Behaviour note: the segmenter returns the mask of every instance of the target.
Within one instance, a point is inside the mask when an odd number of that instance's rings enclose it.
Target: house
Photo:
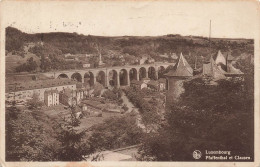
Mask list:
[[[60,103],[62,103],[64,105],[69,106],[73,106],[77,105],[77,103],[76,92],[68,88],[60,92]]]
[[[82,111],[87,111],[88,110],[88,106],[85,104],[80,104],[79,107],[80,107]]]
[[[170,57],[174,60],[177,60],[178,58],[177,54],[175,53],[170,53]]]
[[[178,55],[177,57],[176,53],[168,53],[170,54],[165,53],[163,54],[158,55],[163,58],[170,58],[174,60],[177,60],[178,59]]]
[[[225,75],[224,75],[226,72],[219,68],[215,62],[212,57],[211,57],[210,61],[203,64],[202,73],[203,77],[211,78],[215,80],[222,79],[226,78],[225,77]]]
[[[53,90],[46,90],[44,93],[44,103],[47,104],[45,105],[49,107],[52,106],[59,105],[59,93],[57,89]]]
[[[159,82],[154,80],[150,80],[147,84],[147,87],[152,90],[157,91],[159,90]]]
[[[158,81],[158,83],[159,91],[163,91],[166,90],[166,79],[164,78],[160,78]]]
[[[143,57],[139,59],[138,62],[139,65],[145,64],[146,60],[147,62],[148,57],[146,56],[141,56]]]
[[[87,63],[83,63],[83,68],[90,68],[91,66],[91,64]]]
[[[143,81],[132,80],[130,84],[130,86],[135,88],[140,89],[147,88],[147,83],[146,83],[142,80]]]
[[[166,88],[166,80],[165,78],[161,78],[158,80],[151,80],[147,83],[147,87],[153,90],[158,91],[164,91]]]
[[[60,92],[60,103],[61,103],[65,105],[71,106],[72,105],[76,105],[80,104],[81,100],[85,97],[87,91],[85,90],[87,89],[81,88],[77,88],[76,90],[72,90],[68,88]]]
[[[52,90],[62,91],[63,89],[68,88],[75,90],[76,90],[76,82],[70,80],[70,79],[65,78],[63,79],[52,79],[40,80],[21,82],[15,82],[11,84],[6,85],[6,94],[5,92],[6,100],[9,101],[18,100],[26,102],[26,101],[31,99],[34,93],[37,93],[39,96],[39,100],[43,102],[44,102],[45,91]]]
[[[146,62],[149,64],[154,63],[155,63],[155,59],[154,59],[150,57],[149,56]]]
[[[225,54],[225,56],[222,54],[220,50],[219,50],[217,54],[214,58],[215,58],[214,60],[220,71],[227,77],[239,77],[244,75],[245,74],[238,69],[233,66],[233,65],[235,62],[235,58],[229,53]]]
[[[85,57],[88,58],[93,57],[93,55],[91,54],[85,54]]]
[[[141,79],[143,80],[142,81],[147,84],[150,80],[150,78],[146,77]]]

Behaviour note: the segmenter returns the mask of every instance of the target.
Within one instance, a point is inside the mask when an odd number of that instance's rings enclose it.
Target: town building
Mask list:
[[[79,88],[75,90],[74,90],[67,88],[63,90],[60,93],[60,103],[61,103],[68,106],[72,106],[80,104],[81,100],[86,96],[86,92],[88,92],[83,88]]]
[[[155,59],[154,59],[150,57],[149,56],[146,62],[149,64],[154,63],[155,63]]]
[[[139,65],[145,64],[145,63],[148,58],[147,56],[141,56],[143,57],[139,59],[138,62]]]
[[[69,88],[73,90],[76,90],[76,82],[73,81],[69,79],[65,78],[61,79],[54,79],[40,80],[24,82],[17,82],[10,84],[6,85],[6,91],[5,96],[7,101],[14,101],[12,100],[19,101],[24,101],[24,102],[31,99],[34,93],[38,94],[39,95],[39,99],[40,101],[44,101],[44,96],[45,91],[52,90],[56,90],[59,92],[66,88]]]
[[[83,63],[83,68],[90,68],[91,66],[91,64],[89,63]]]
[[[148,84],[148,83],[150,80],[150,78],[146,77],[141,79],[143,80],[142,81],[146,84]]]
[[[147,88],[148,88],[155,91],[165,91],[166,89],[166,80],[165,78],[161,78],[158,80],[150,80],[147,84]]]
[[[159,84],[159,91],[165,91],[166,89],[166,79],[165,78],[161,78],[158,80]]]
[[[60,103],[67,106],[73,106],[77,105],[77,103],[76,92],[68,88],[64,89],[64,90],[60,92]]]
[[[154,80],[150,80],[147,84],[147,87],[152,90],[157,91],[159,91],[159,82]]]
[[[228,52],[225,56],[220,52],[222,51],[218,51],[217,55],[213,58],[212,56],[210,59],[210,61],[203,64],[202,73],[204,78],[207,77],[208,77],[215,81],[221,79],[223,79],[231,77],[239,77],[243,76],[244,73],[242,72],[238,69],[233,66],[233,65],[235,62],[235,58],[229,53]]]
[[[147,83],[145,83],[142,79],[141,81],[133,80],[132,80],[130,84],[131,87],[139,89],[147,88]]]
[[[193,75],[193,70],[188,63],[182,54],[183,53],[181,53],[174,67],[169,72],[165,74],[166,80],[167,78],[166,85],[167,92],[166,95],[166,107],[173,103],[175,101],[177,101],[180,95],[180,94],[184,92],[183,83],[186,79],[191,78]]]
[[[227,72],[222,71],[216,64],[212,57],[211,57],[210,61],[203,64],[202,73],[204,77],[213,78],[218,80],[219,79],[224,79],[225,77],[225,75],[223,75]]]
[[[53,90],[46,90],[44,93],[44,103],[47,104],[45,105],[49,107],[52,106],[59,105],[59,93],[57,89]]]

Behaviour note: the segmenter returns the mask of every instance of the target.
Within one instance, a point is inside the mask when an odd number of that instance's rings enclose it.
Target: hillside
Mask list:
[[[27,61],[29,57],[34,57],[32,63],[37,64],[34,69],[27,70],[28,65],[25,65],[19,68],[18,72],[25,71],[31,72],[34,71],[46,71],[64,69],[77,68],[82,67],[82,61],[86,61],[85,59],[69,63],[65,61],[64,55],[69,53],[73,55],[78,54],[84,55],[86,54],[93,55],[87,61],[92,63],[92,67],[95,67],[98,60],[98,50],[101,52],[103,60],[107,66],[112,66],[128,64],[133,64],[137,58],[144,56],[149,56],[153,58],[157,61],[171,61],[170,58],[159,56],[174,53],[178,55],[182,52],[191,66],[194,66],[195,58],[197,56],[198,67],[202,66],[202,62],[208,60],[210,56],[216,54],[219,49],[222,53],[231,52],[232,56],[236,57],[253,55],[254,50],[253,45],[253,40],[249,39],[227,39],[213,38],[210,43],[207,38],[194,36],[167,35],[163,36],[147,37],[131,36],[109,37],[86,35],[82,35],[75,33],[46,33],[30,34],[24,33],[17,29],[12,27],[6,27],[6,52],[7,60],[12,60],[10,65],[10,61],[6,62],[7,72],[15,72],[17,71],[16,67]],[[12,57],[14,56],[21,56],[21,59]],[[122,55],[124,60],[122,62]]]

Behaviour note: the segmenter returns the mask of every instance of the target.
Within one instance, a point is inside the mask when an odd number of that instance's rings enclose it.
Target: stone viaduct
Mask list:
[[[90,86],[92,86],[97,82],[101,83],[103,86],[107,87],[111,87],[116,86],[114,87],[125,86],[130,85],[130,81],[133,80],[140,80],[143,78],[158,79],[158,77],[166,68],[170,66],[174,66],[174,63],[162,63],[156,62],[152,64],[133,65],[108,67],[94,68],[75,70],[60,71],[50,72],[44,73],[46,76],[54,78],[65,78],[74,79],[78,81],[83,83],[88,82]]]

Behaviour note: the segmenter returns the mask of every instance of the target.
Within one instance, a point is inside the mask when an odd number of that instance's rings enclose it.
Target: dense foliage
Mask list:
[[[74,113],[75,111],[75,107],[70,107],[71,111],[71,118],[60,123],[59,124],[58,130],[56,130],[57,134],[57,140],[60,144],[57,150],[57,151],[56,155],[58,160],[65,161],[80,161],[84,160],[86,156],[94,152],[95,148],[91,150],[89,144],[85,142],[83,140],[86,136],[86,135],[85,131],[81,131],[74,129],[80,125],[80,120],[77,119]]]
[[[55,152],[57,148],[56,140],[54,134],[54,130],[48,125],[52,125],[54,123],[45,115],[37,112],[33,112],[28,110],[23,110],[19,109],[14,105],[10,107],[7,107],[6,112],[6,161],[46,161],[55,160]]]
[[[28,102],[30,110],[25,109],[19,109],[15,106],[14,102],[12,106],[6,108],[6,161],[79,161],[85,159],[83,157],[93,153],[89,146],[85,141],[84,143],[82,139],[86,137],[84,131],[79,132],[79,131],[75,129],[80,123],[75,117],[72,113],[70,119],[64,119],[57,122],[53,120],[43,113],[39,108],[39,102],[34,100]]]
[[[121,102],[123,102],[121,97],[122,95],[122,90],[117,88],[113,88],[112,90],[107,90],[102,94],[102,98],[103,97],[108,100],[113,102],[119,104],[119,105],[123,103]]]
[[[129,99],[135,106],[135,107],[139,108],[140,113],[142,117],[142,122],[146,125],[155,125],[159,123],[160,121],[160,116],[158,112],[158,106],[155,104],[157,103],[150,104],[149,101],[148,101],[144,99],[146,95],[149,95],[148,92],[152,93],[156,93],[147,89],[141,89],[143,90],[132,88],[134,87],[130,87],[126,89],[125,90],[126,95]],[[159,93],[157,92],[156,92],[157,94]]]
[[[36,61],[33,60],[33,57],[32,57],[28,59],[27,58],[27,62],[16,67],[16,72],[24,72],[24,71],[28,72],[32,72],[36,71],[38,66],[36,62]]]
[[[201,78],[194,79],[185,83],[184,85],[185,91],[181,96],[181,98],[178,103],[174,103],[166,114],[165,117],[165,124],[155,133],[148,134],[144,137],[142,142],[143,144],[140,150],[140,160],[146,160],[169,161],[181,161],[194,160],[191,153],[195,150],[201,150],[202,152],[205,150],[227,150],[231,151],[232,155],[250,156],[253,161],[254,153],[254,96],[253,92],[254,88],[253,83],[253,73],[246,73],[245,80],[234,79],[228,80],[220,80],[217,85],[206,85]],[[250,68],[253,69],[252,63]]]
[[[91,129],[92,133],[89,139],[89,142],[92,148],[98,151],[105,150],[110,150],[133,145],[141,143],[140,142],[140,140],[142,136],[142,130],[137,125],[135,116],[134,116],[127,115],[119,117],[106,119],[103,123],[96,125]]]

